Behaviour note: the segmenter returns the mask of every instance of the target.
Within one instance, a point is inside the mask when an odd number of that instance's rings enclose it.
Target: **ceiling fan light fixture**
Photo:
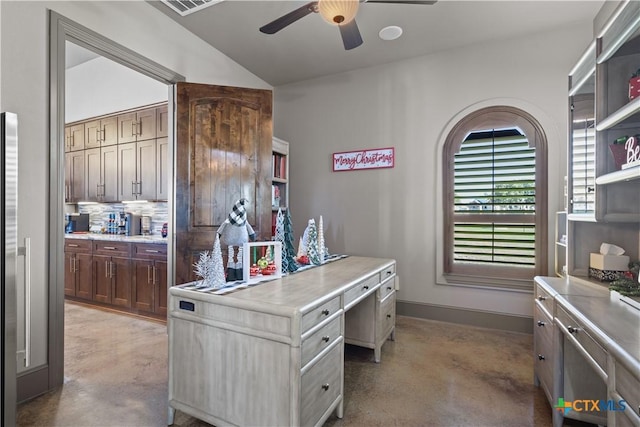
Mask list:
[[[325,21],[334,25],[343,25],[349,23],[355,18],[359,5],[359,0],[318,0],[318,11]]]
[[[379,33],[379,37],[383,40],[394,40],[398,38],[402,35],[403,31],[401,27],[397,26],[388,26],[383,28],[382,28]]]

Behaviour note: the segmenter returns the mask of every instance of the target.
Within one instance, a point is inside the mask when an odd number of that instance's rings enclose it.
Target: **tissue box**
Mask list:
[[[627,271],[629,263],[630,258],[626,255],[605,255],[598,253],[591,253],[589,267],[595,269],[609,271]]]

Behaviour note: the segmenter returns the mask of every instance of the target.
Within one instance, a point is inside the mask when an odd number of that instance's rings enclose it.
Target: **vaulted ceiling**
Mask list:
[[[604,1],[564,1],[560,0],[510,1],[474,1],[440,0],[435,5],[360,3],[356,19],[364,44],[354,49],[345,51],[338,29],[324,21],[318,14],[311,13],[272,35],[261,33],[259,28],[279,17],[310,2],[309,1],[225,0],[186,16],[181,16],[161,1],[147,0],[156,8],[270,84],[276,86],[344,71],[351,70],[494,40],[524,36],[573,24],[592,20]],[[378,35],[381,28],[393,25],[403,28],[402,37],[391,41],[382,40]],[[580,52],[567,52],[576,59]]]

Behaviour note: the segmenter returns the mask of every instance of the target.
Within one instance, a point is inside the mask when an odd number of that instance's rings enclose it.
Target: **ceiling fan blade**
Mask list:
[[[434,4],[438,1],[436,0],[423,0],[425,1],[419,0],[364,0],[364,2],[369,3],[382,3],[395,4],[393,3],[400,4],[409,4],[426,5],[430,5]]]
[[[348,23],[343,25],[338,25],[342,37],[345,50],[349,50],[359,46],[363,43],[358,27],[356,23],[355,18]]]
[[[268,34],[273,34],[277,32],[300,19],[313,12],[317,9],[317,1],[313,1],[303,6],[288,13],[265,25],[259,29],[259,31]]]

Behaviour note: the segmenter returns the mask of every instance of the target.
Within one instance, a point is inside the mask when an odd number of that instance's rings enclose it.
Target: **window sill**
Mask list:
[[[528,293],[532,292],[534,283],[533,279],[508,279],[496,277],[485,277],[471,276],[459,274],[443,274],[438,277],[436,283],[440,285],[467,287],[475,288]]]

